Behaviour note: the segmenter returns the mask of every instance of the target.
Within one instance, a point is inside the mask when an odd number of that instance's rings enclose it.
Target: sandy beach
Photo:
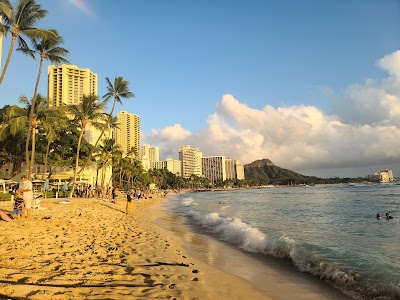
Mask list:
[[[1,221],[0,276],[0,298],[15,299],[130,299],[142,298],[175,299],[270,299],[243,279],[211,267],[186,253],[183,240],[154,224],[163,215],[162,204],[165,199],[154,198],[134,203],[132,213],[126,215],[125,210],[126,200],[121,200],[116,204],[92,198],[90,199],[71,199],[69,204],[59,204],[57,199],[44,199],[41,204],[42,209],[33,209],[31,218],[10,223]],[[11,202],[0,202],[0,209],[9,213],[12,206]]]

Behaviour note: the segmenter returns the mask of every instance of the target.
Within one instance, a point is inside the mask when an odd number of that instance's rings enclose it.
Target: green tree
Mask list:
[[[70,195],[71,198],[74,192],[79,164],[79,157],[81,142],[87,125],[90,124],[94,126],[94,127],[101,126],[102,123],[104,123],[105,116],[104,111],[105,102],[98,103],[98,98],[94,95],[82,96],[81,104],[68,106],[69,113],[73,116],[78,125],[80,132],[77,148],[75,165],[73,183]]]
[[[48,110],[44,116],[43,129],[43,134],[46,141],[46,149],[45,156],[43,161],[44,165],[42,176],[43,181],[46,171],[47,173],[48,159],[50,152],[50,146],[54,140],[60,139],[60,132],[67,127],[70,123],[67,117],[64,112],[64,107],[57,107],[55,106],[48,109]]]
[[[3,23],[0,29],[2,34],[6,35],[11,32],[11,42],[6,61],[0,77],[0,86],[2,83],[6,72],[14,49],[15,43],[18,40],[19,47],[26,47],[27,43],[21,36],[25,36],[31,39],[43,36],[51,36],[54,34],[46,30],[33,27],[37,22],[46,16],[47,11],[41,8],[41,6],[34,1],[36,0],[18,0],[15,6],[13,8],[9,1],[2,0],[2,13]]]
[[[2,165],[6,163],[12,163],[13,167],[12,173],[16,172],[21,172],[21,165],[23,161],[23,154],[25,149],[22,142],[26,136],[27,128],[26,124],[27,120],[27,110],[16,105],[12,106],[6,106],[0,110],[0,161]]]

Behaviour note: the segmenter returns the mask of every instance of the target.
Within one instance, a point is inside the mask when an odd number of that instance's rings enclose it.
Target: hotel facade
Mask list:
[[[184,145],[178,152],[179,160],[181,163],[181,176],[184,178],[189,178],[193,175],[198,176],[198,177],[202,176],[202,152],[200,152],[198,148],[192,148],[188,145]]]
[[[126,111],[121,111],[117,116],[118,127],[113,130],[113,136],[115,140],[116,145],[120,147],[123,154],[126,155],[133,150],[135,157],[139,159],[140,149],[140,118],[138,115],[129,113]]]
[[[52,65],[48,67],[48,94],[49,106],[76,105],[81,103],[81,100],[84,95],[97,95],[98,87],[98,79],[97,74],[94,73],[87,68],[79,68],[76,66],[63,64],[59,66]]]

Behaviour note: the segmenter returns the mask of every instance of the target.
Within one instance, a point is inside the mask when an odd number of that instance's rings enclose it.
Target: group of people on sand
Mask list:
[[[389,216],[391,215],[387,212],[385,215],[385,218],[388,220],[393,219],[393,216]],[[381,218],[381,217],[380,213],[377,213],[376,217],[379,221]]]
[[[32,182],[28,179],[26,175],[24,175],[20,178],[22,183],[16,191],[15,194],[16,198],[14,199],[14,203],[12,217],[11,219],[4,211],[0,211],[0,218],[8,222],[12,222],[16,219],[25,218],[30,218],[31,211],[33,204],[33,187]]]

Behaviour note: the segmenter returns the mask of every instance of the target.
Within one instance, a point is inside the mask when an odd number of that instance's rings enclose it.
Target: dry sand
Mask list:
[[[126,201],[122,200],[116,204],[106,202],[101,199],[71,199],[70,204],[58,204],[56,199],[44,199],[40,205],[47,209],[33,209],[31,218],[9,223],[1,221],[0,242],[0,298],[23,299],[133,299],[141,298],[174,299],[270,299],[262,293],[256,290],[245,280],[218,270],[189,256],[185,251],[181,240],[171,233],[155,225],[155,220],[163,214],[161,204],[164,199],[151,198],[139,203],[134,202],[132,214],[125,214]],[[11,202],[0,202],[0,210],[11,212],[12,206]]]

